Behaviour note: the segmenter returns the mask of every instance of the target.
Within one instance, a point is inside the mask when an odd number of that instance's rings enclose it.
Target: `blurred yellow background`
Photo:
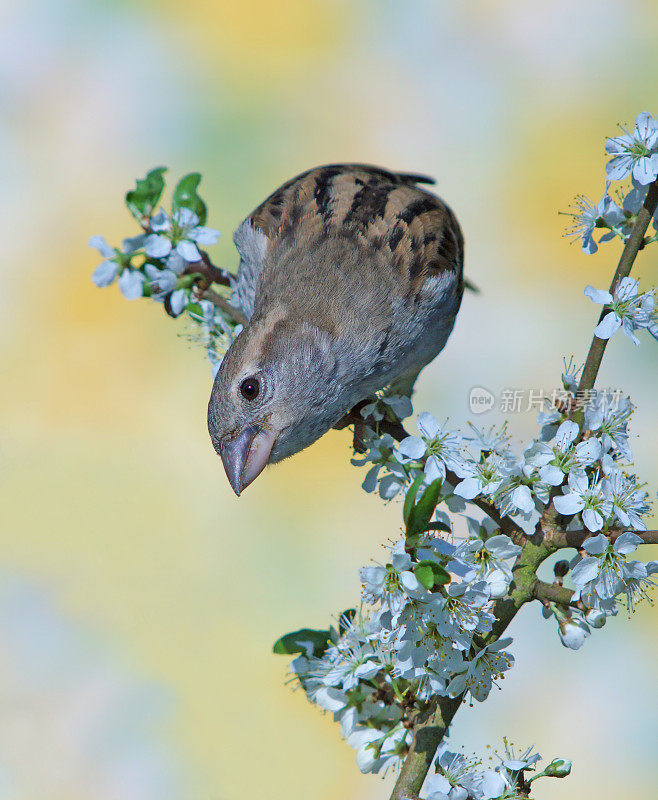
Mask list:
[[[235,800],[239,798],[380,800],[388,795],[381,778],[360,775],[334,724],[285,685],[287,661],[270,653],[279,634],[306,625],[320,627],[359,597],[358,571],[399,528],[400,508],[361,492],[362,474],[349,464],[349,433],[333,431],[308,451],[265,473],[239,501],[233,496],[204,428],[211,373],[202,350],[189,341],[186,327],[145,301],[126,302],[115,287],[100,291],[89,280],[98,258],[85,242],[99,232],[113,243],[135,232],[121,199],[124,192],[153,165],[169,164],[172,178],[199,169],[212,224],[225,234],[213,251],[216,263],[236,267],[230,232],[280,182],[319,162],[361,161],[434,175],[466,231],[467,274],[483,291],[467,297],[450,344],[421,380],[415,406],[464,425],[471,387],[549,389],[557,385],[564,355],[583,361],[598,311],[581,293],[586,283],[607,288],[619,248],[613,243],[590,258],[562,237],[567,206],[578,191],[598,199],[604,187],[603,138],[656,102],[658,7],[648,0],[611,4],[582,0],[447,3],[337,0],[139,2],[28,0],[0,8],[0,218],[4,230],[0,303],[0,513],[2,519],[0,569],[0,797],[4,800]],[[578,655],[564,649],[537,607],[527,608],[514,625],[516,667],[484,706],[463,709],[454,726],[452,743],[469,751],[509,739],[575,761],[570,779],[537,785],[536,798],[655,798],[656,616],[646,605],[628,622],[624,614],[592,636]],[[620,335],[608,348],[599,385],[623,385],[638,405],[633,428],[638,471],[656,489],[658,350],[646,336],[638,349]],[[658,249],[641,254],[637,272],[648,286],[658,281]],[[534,413],[521,413],[511,423],[517,441],[534,431]],[[479,420],[488,425],[501,417],[494,410]]]

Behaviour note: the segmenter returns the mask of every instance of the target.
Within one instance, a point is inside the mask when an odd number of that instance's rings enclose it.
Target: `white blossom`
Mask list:
[[[607,153],[614,157],[606,164],[606,170],[609,180],[621,180],[632,173],[633,178],[641,185],[646,185],[655,180],[658,174],[658,122],[648,112],[643,112],[638,115],[632,134],[625,130],[621,136],[608,138],[605,147]]]
[[[574,470],[568,476],[568,489],[565,494],[556,496],[553,501],[556,510],[562,515],[572,515],[580,512],[585,526],[591,531],[599,531],[611,513],[612,503],[607,498],[604,492],[602,483],[595,475],[591,482],[584,470]]]
[[[628,561],[626,556],[633,552],[642,541],[641,537],[631,532],[625,532],[616,538],[613,544],[603,533],[589,538],[582,544],[587,556],[575,558],[572,566],[571,575],[576,588],[574,600],[580,599],[589,607],[606,609],[617,595],[625,594],[631,607],[636,596],[642,594],[643,589],[650,581],[647,565],[635,560]]]
[[[446,473],[446,468],[455,471],[461,463],[461,452],[464,442],[463,437],[455,431],[444,431],[433,415],[423,411],[418,417],[417,424],[421,437],[410,436],[403,440],[395,449],[396,456],[403,463],[425,459],[424,471],[428,482],[432,482],[439,478],[445,481]]]
[[[151,219],[151,232],[144,241],[144,248],[147,255],[153,258],[160,259],[170,256],[174,252],[186,262],[196,262],[201,260],[201,255],[197,246],[207,246],[215,243],[220,235],[218,231],[199,225],[199,218],[195,213],[186,208],[178,208],[171,217],[161,208]]]
[[[611,307],[595,329],[595,335],[602,339],[609,339],[621,328],[634,344],[639,345],[639,340],[634,332],[639,328],[647,328],[651,333],[653,329],[652,324],[654,320],[655,300],[653,289],[642,294],[638,292],[638,281],[630,277],[624,277],[618,283],[612,295],[609,291],[595,289],[591,286],[587,286],[584,291],[587,296],[596,303]]]
[[[574,210],[566,213],[573,218],[574,222],[566,231],[566,236],[580,237],[583,251],[588,254],[594,254],[598,249],[598,245],[594,238],[594,232],[598,229],[608,229],[600,238],[599,243],[611,240],[616,235],[613,229],[619,226],[625,219],[623,212],[608,194],[609,183],[608,183],[603,197],[597,204],[593,203],[588,197],[581,195],[576,197]]]
[[[621,526],[626,527],[631,527],[635,530],[645,531],[647,527],[642,517],[650,513],[651,508],[648,502],[648,494],[637,487],[635,480],[629,477],[620,469],[611,469],[603,480],[603,492],[612,505],[612,512]]]
[[[467,691],[473,698],[481,702],[486,699],[495,680],[512,667],[514,662],[514,657],[503,649],[512,642],[512,638],[502,638],[481,649],[467,665],[464,671],[456,675],[450,682],[447,688],[449,696],[455,697]]]
[[[557,430],[554,439],[551,443],[535,441],[525,452],[525,462],[536,469],[539,480],[553,487],[562,486],[570,471],[575,469],[580,470],[584,467],[593,465],[599,457],[601,452],[601,445],[597,437],[592,437],[573,446],[574,441],[578,435],[579,431],[578,425],[571,421],[564,421]]]
[[[509,472],[509,459],[494,452],[483,458],[478,462],[471,460],[465,460],[456,466],[454,471],[461,480],[454,488],[454,494],[469,500],[481,495],[485,497],[492,495],[499,489]]]
[[[492,597],[499,597],[506,593],[512,578],[510,562],[521,553],[521,547],[513,543],[509,536],[505,534],[497,534],[485,539],[481,538],[481,534],[468,539],[459,544],[454,554],[453,560],[447,564],[450,569],[458,571],[466,581],[470,582],[483,580],[488,584]],[[472,532],[477,525],[473,520],[467,518]]]

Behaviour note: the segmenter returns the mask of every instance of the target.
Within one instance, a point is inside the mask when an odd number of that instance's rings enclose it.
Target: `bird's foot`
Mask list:
[[[334,424],[333,429],[341,430],[351,425],[354,425],[353,442],[353,448],[356,453],[363,453],[368,450],[365,444],[366,436],[366,421],[361,414],[361,410],[368,404],[372,402],[372,398],[368,398],[358,403],[344,416]]]

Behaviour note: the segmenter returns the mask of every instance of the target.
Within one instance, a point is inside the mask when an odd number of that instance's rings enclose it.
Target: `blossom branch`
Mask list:
[[[523,529],[509,517],[502,516],[494,504],[488,502],[482,498],[478,497],[468,500],[490,517],[503,532],[509,535],[515,543],[519,543],[525,536]],[[364,420],[380,433],[387,433],[399,443],[410,436],[405,429],[399,420],[393,421],[385,419],[380,421]],[[355,436],[356,438],[359,424],[363,425],[364,421],[360,414],[353,409],[341,422],[341,424],[355,424]],[[455,486],[461,479],[453,472],[446,469],[446,479]]]
[[[556,529],[550,535],[550,542],[554,550],[563,548],[572,547],[577,549],[581,548],[584,541],[594,534],[590,531],[585,529],[572,531],[567,531]],[[644,544],[658,544],[658,530],[650,530],[648,531],[634,531],[634,533],[642,539]],[[629,529],[610,529],[604,532],[610,539],[613,542]]]
[[[570,605],[574,592],[571,590],[557,584],[549,584],[541,580],[537,579],[533,588],[533,594],[535,598],[543,602],[551,602],[566,606]]]
[[[204,278],[207,284],[216,283],[227,287],[231,287],[231,274],[227,269],[219,268],[213,264],[207,252],[201,248],[197,248],[198,253],[201,257],[201,261],[190,261],[182,274],[198,273]],[[140,220],[141,228],[147,236],[154,232],[153,225],[153,218],[151,213]]]
[[[199,272],[206,278],[209,283],[217,283],[227,287],[231,287],[231,274],[228,270],[215,266],[210,259],[206,251],[199,250],[201,257],[201,262],[196,262],[193,266],[195,272]]]
[[[417,728],[413,743],[406,757],[392,793],[390,800],[402,800],[418,795],[431,766],[439,745],[443,739],[453,718],[460,706],[463,699],[463,694],[453,698],[438,697],[435,709],[426,724]]]
[[[428,773],[437,750],[443,739],[452,720],[460,706],[464,696],[460,695],[455,698],[438,697],[436,713],[426,723],[415,730],[414,742],[403,764],[392,794],[389,800],[401,800],[418,794]],[[498,640],[508,627],[522,606],[533,599],[537,582],[536,573],[537,568],[552,552],[551,544],[547,542],[536,544],[528,540],[512,571],[513,580],[508,595],[497,600],[493,610],[495,621],[490,632],[480,643],[485,646]]]
[[[210,288],[208,288],[201,292],[201,297],[210,301],[226,315],[237,324],[244,325],[248,323],[247,317],[238,309],[232,306],[226,299]]]
[[[631,233],[627,240],[616,271],[611,284],[610,292],[613,293],[615,288],[620,281],[629,274],[639,251],[643,248],[645,234],[658,205],[658,178],[651,185],[643,205],[639,212]],[[608,340],[599,338],[595,335],[592,340],[578,388],[578,393],[581,394],[593,388]],[[600,322],[609,309],[605,307],[602,312],[599,320]]]

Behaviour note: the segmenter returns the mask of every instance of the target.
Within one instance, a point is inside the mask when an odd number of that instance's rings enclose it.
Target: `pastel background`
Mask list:
[[[644,109],[656,113],[658,6],[649,0],[606,5],[595,0],[423,2],[312,0],[220,2],[29,0],[0,7],[0,216],[2,231],[0,331],[0,799],[7,800],[235,800],[239,798],[381,800],[388,790],[379,777],[361,776],[332,723],[285,685],[287,661],[270,653],[277,635],[304,625],[319,626],[358,598],[358,566],[382,555],[381,542],[398,534],[401,509],[360,491],[361,474],[349,464],[349,434],[335,431],[298,457],[267,472],[237,501],[228,486],[204,429],[210,370],[186,328],[149,303],[124,301],[116,287],[99,291],[89,277],[99,258],[85,243],[96,232],[115,242],[134,231],[121,201],[123,192],[150,167],[166,163],[174,175],[200,170],[212,225],[225,233],[212,253],[219,264],[236,266],[230,231],[277,184],[312,165],[341,160],[364,161],[437,176],[437,190],[457,211],[466,235],[467,274],[483,291],[468,297],[447,350],[421,379],[416,405],[464,425],[471,387],[549,389],[557,385],[564,355],[583,361],[598,311],[581,293],[586,283],[607,287],[617,254],[616,244],[589,258],[563,238],[564,211],[578,191],[598,199],[603,189],[603,139]],[[656,797],[657,615],[645,604],[629,622],[623,613],[575,654],[564,649],[536,606],[527,608],[513,626],[517,666],[484,706],[462,709],[454,726],[453,743],[470,751],[509,739],[575,761],[571,778],[537,785],[537,799]],[[638,471],[656,488],[658,349],[646,338],[638,349],[621,336],[608,347],[600,385],[622,384],[638,405],[634,426]],[[648,285],[658,282],[658,249],[641,254],[637,273]],[[517,413],[511,426],[518,440],[534,430],[534,413]],[[488,425],[501,417],[494,410],[479,419]]]

